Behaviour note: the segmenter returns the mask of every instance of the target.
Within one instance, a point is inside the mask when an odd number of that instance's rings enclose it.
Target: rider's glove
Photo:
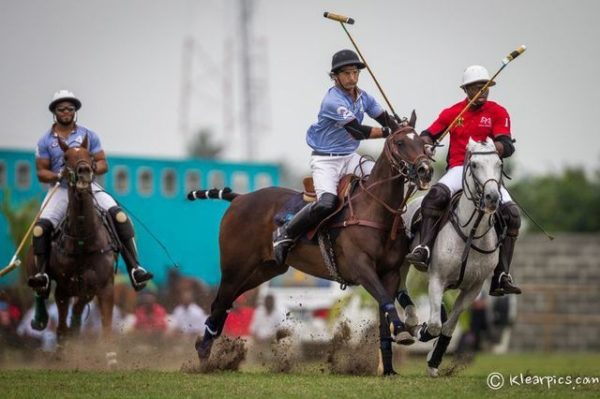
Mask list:
[[[387,138],[392,132],[392,129],[389,127],[383,127],[381,128],[382,132],[382,136],[383,138]]]
[[[63,168],[61,168],[58,173],[57,176],[57,182],[61,182],[61,181],[65,175],[65,169]]]

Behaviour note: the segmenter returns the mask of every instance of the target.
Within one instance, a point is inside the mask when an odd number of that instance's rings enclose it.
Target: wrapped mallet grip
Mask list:
[[[526,46],[524,45],[523,45],[519,47],[519,48],[512,52],[503,59],[502,62],[505,66],[507,64],[516,58],[520,55],[526,50]]]
[[[20,260],[13,257],[13,259],[4,269],[0,270],[0,277],[2,277],[10,272],[20,265]]]
[[[354,24],[354,19],[352,18],[341,15],[328,12],[324,12],[324,17],[330,19],[344,23],[350,24]]]

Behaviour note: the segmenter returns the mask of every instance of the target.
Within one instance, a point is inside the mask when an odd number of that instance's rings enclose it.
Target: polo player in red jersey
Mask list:
[[[430,259],[432,247],[437,234],[439,219],[449,204],[452,195],[462,188],[463,166],[468,140],[484,141],[489,137],[493,139],[497,150],[501,158],[508,158],[515,152],[514,141],[511,136],[511,126],[510,117],[506,109],[497,103],[488,100],[489,89],[486,89],[461,116],[449,131],[450,141],[447,160],[448,166],[446,173],[430,190],[423,200],[421,208],[422,212],[422,221],[420,229],[420,242],[406,258],[409,263],[426,268]],[[501,205],[498,211],[501,221],[506,227],[506,234],[500,246],[499,261],[494,271],[490,289],[490,296],[500,296],[507,294],[520,294],[522,290],[512,282],[509,270],[521,222],[519,210],[506,189],[501,187]],[[435,148],[433,144],[490,79],[489,73],[483,66],[473,65],[465,69],[461,87],[466,94],[467,98],[442,111],[432,125],[421,133],[421,137],[430,146],[432,157]],[[493,86],[496,82],[492,82],[489,86]]]

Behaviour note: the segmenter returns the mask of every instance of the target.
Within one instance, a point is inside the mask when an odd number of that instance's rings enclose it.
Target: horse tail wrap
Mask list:
[[[232,192],[231,188],[227,187],[221,189],[214,188],[207,190],[196,190],[190,191],[187,195],[187,200],[194,201],[198,199],[218,199],[225,200],[230,202],[234,199],[240,195],[240,194]]]

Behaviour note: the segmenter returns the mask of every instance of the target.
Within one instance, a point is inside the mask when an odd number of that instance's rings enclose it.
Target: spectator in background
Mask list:
[[[254,307],[249,302],[249,292],[243,294],[237,299],[229,313],[223,329],[224,334],[235,337],[244,337],[250,335],[250,325],[254,312]]]
[[[205,312],[198,304],[194,302],[194,293],[190,288],[180,293],[179,305],[177,305],[169,318],[169,330],[173,333],[187,335],[197,335],[203,333],[205,327],[204,324],[207,318],[207,314]]]
[[[256,309],[250,327],[250,331],[254,339],[257,344],[268,344],[274,338],[277,331],[286,322],[286,312],[278,306],[273,295],[268,293],[263,300],[263,304]]]
[[[16,332],[21,316],[21,311],[18,306],[15,305],[11,299],[10,295],[4,291],[0,291],[0,364],[4,358],[3,351],[10,347],[15,348],[19,347],[19,338]]]
[[[134,328],[135,332],[147,335],[157,335],[159,336],[166,332],[167,328],[167,314],[163,306],[158,303],[156,293],[151,291],[143,291],[139,297],[138,302],[138,306],[135,311],[135,323]]]

